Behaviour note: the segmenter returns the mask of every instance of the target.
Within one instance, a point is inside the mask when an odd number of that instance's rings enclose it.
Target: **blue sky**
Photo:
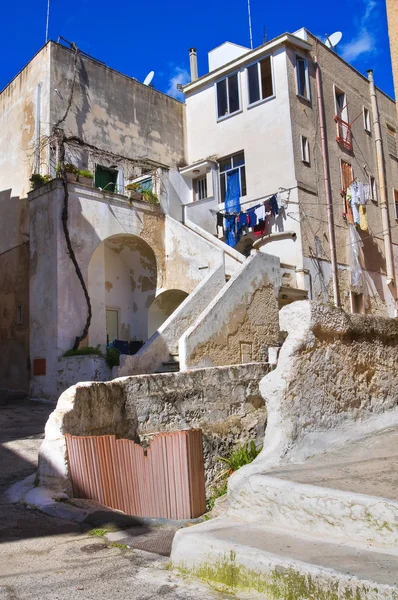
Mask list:
[[[175,96],[177,83],[185,83],[188,79],[188,47],[198,47],[199,75],[207,72],[207,52],[226,40],[249,46],[246,0],[232,0],[220,3],[205,0],[200,3],[155,1],[148,2],[91,0],[51,0],[49,37],[56,40],[59,35],[76,42],[79,48],[104,62],[109,66],[142,81],[150,70],[155,70],[154,87]],[[385,9],[385,0],[340,0],[339,4],[309,0],[305,3],[294,0],[272,2],[261,0],[251,0],[254,47],[262,44],[264,29],[268,40],[286,31],[292,32],[303,26],[320,37],[338,30],[344,33],[338,52],[363,74],[369,67],[374,69],[376,84],[393,97],[393,86]],[[4,87],[41,47],[44,43],[47,0],[6,0],[2,5],[2,33],[0,40],[1,67],[0,72],[0,90]]]

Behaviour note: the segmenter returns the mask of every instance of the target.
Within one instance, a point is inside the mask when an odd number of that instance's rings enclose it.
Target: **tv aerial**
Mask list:
[[[144,85],[149,86],[151,83],[153,79],[155,73],[153,72],[155,71],[150,71],[146,77],[143,82]]]
[[[326,38],[325,45],[332,50],[336,52],[336,48],[338,44],[341,41],[343,33],[338,31],[336,32],[335,32],[329,36],[325,33]]]

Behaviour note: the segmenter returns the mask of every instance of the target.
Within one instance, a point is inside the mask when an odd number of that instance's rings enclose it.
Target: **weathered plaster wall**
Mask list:
[[[31,358],[47,358],[47,376],[33,377],[33,396],[57,398],[56,378],[58,357],[71,348],[76,335],[81,334],[86,318],[87,310],[82,290],[71,261],[66,250],[66,245],[61,223],[61,215],[63,203],[63,189],[60,181],[56,180],[30,194],[31,230],[31,279],[30,283],[31,339],[30,346]],[[90,261],[95,251],[104,240],[116,236],[124,236],[130,244],[141,242],[145,248],[150,247],[156,262],[156,274],[151,271],[152,284],[162,288],[165,266],[164,237],[164,215],[158,207],[151,207],[142,202],[133,202],[131,206],[123,197],[113,194],[107,194],[76,184],[69,186],[69,231],[76,257],[93,298],[93,308],[96,312],[93,321],[92,339],[88,336],[89,345],[106,344],[105,325],[106,280],[101,284],[101,276],[95,277],[95,268],[91,269],[92,281],[88,277]],[[96,295],[99,287],[102,294]],[[141,256],[144,263],[147,257]],[[147,311],[154,294],[148,303]],[[116,237],[116,242],[122,238]]]
[[[29,362],[29,244],[25,242],[7,252],[0,254],[0,383],[0,399],[28,395],[29,391],[29,377],[30,373]]]
[[[343,217],[343,203],[340,193],[342,188],[341,159],[351,164],[354,176],[366,184],[373,175],[379,188],[374,132],[368,133],[364,127],[363,109],[368,108],[373,123],[368,80],[359,73],[337,55],[318,42],[314,37],[308,34],[308,42],[313,43],[313,50],[308,56],[311,96],[309,102],[297,96],[295,65],[295,53],[293,47],[287,50],[288,79],[295,169],[298,186],[298,207],[292,199],[287,210],[301,220],[303,254],[314,263],[330,260],[328,225],[319,124],[314,58],[316,53],[321,70],[325,110],[336,242],[338,263],[344,268],[349,262],[350,240],[348,236],[348,226]],[[385,315],[394,316],[394,304],[391,292],[378,282],[385,272],[385,263],[379,197],[377,201],[368,203],[366,208],[370,231],[359,231],[359,236],[362,241],[361,252],[361,264],[366,273],[366,292],[371,296],[378,294],[377,303]],[[377,91],[385,156],[385,165],[391,226],[395,224],[395,210],[393,188],[398,186],[398,161],[388,153],[388,141],[387,124],[397,128],[397,117],[395,103],[379,90]],[[352,123],[353,151],[346,150],[336,141],[337,127],[334,118],[336,113],[335,98],[335,88],[345,92],[348,104],[348,120]],[[310,147],[310,165],[302,161],[301,136],[307,137]],[[342,281],[342,303],[346,302],[344,296],[351,288]],[[393,228],[391,232],[394,245],[398,243],[397,231]],[[331,293],[326,301],[334,299]],[[320,285],[314,295],[319,294]],[[382,287],[380,295],[376,289]],[[323,268],[318,266],[318,272]]]
[[[56,410],[51,414],[45,430],[45,439],[41,447],[39,464],[40,484],[55,488],[68,487],[64,434],[69,433],[75,435],[96,435],[111,434],[137,440],[137,435],[146,440],[150,434],[160,431],[174,431],[198,426],[203,430],[205,465],[207,486],[214,480],[215,475],[224,468],[216,456],[226,456],[236,444],[263,438],[266,422],[266,413],[263,400],[259,394],[258,383],[270,366],[266,364],[248,364],[214,369],[202,369],[187,373],[174,373],[129,377],[106,383],[79,384],[68,389],[59,399]]]
[[[73,135],[98,148],[129,158],[144,158],[169,166],[174,166],[184,158],[184,104],[162,93],[89,58],[79,55],[76,62],[75,83],[71,107],[64,124],[67,135]],[[51,109],[51,122],[56,122],[64,113],[74,77],[74,52],[58,44],[52,43],[52,73],[53,87],[58,89],[61,95],[53,94]]]
[[[35,127],[39,124],[41,136],[48,135],[50,123],[49,109],[50,93],[50,76],[51,42],[41,49],[0,94],[0,148],[8,150],[0,153],[0,191],[11,190],[11,196],[18,198],[26,197],[30,187],[29,179],[33,171],[35,142]],[[44,174],[48,172],[48,152],[46,148],[40,155],[40,171]],[[35,91],[40,84],[40,105],[37,112],[36,108],[37,95]],[[39,123],[35,122],[39,116]]]
[[[133,356],[121,355],[120,360],[120,366],[114,368],[113,373],[114,377],[119,377],[142,373],[153,373],[161,366],[162,362],[169,360],[169,354],[177,352],[178,342],[183,334],[194,321],[207,307],[225,285],[225,271],[223,261],[221,264],[209,273],[185,299],[157,330],[143,347]]]
[[[111,370],[108,366],[104,357],[92,355],[83,355],[79,356],[74,356],[60,357],[58,361],[58,367],[57,390],[58,395],[62,394],[65,390],[79,382],[108,381],[111,379]]]
[[[186,332],[180,341],[179,345],[181,368],[185,369],[261,361],[263,353],[267,354],[268,345],[275,345],[279,339],[278,316],[278,296],[280,284],[280,267],[278,258],[255,251],[243,264],[204,312]]]
[[[267,471],[271,466],[287,461],[294,455],[304,458],[322,451],[334,443],[345,441],[344,430],[355,424],[369,422],[368,433],[372,431],[371,421],[378,416],[391,414],[398,406],[398,347],[397,343],[398,325],[396,320],[380,317],[347,314],[343,311],[310,301],[300,301],[285,307],[280,311],[280,328],[289,334],[280,351],[277,368],[260,382],[260,391],[266,402],[268,414],[268,422],[263,451],[250,468],[233,477],[231,484],[232,494],[247,482],[251,473]]]
[[[150,307],[148,315],[148,338],[150,338],[171,315],[186,298],[188,294],[180,290],[167,290],[162,292],[155,298]]]
[[[166,222],[165,241],[167,260],[166,281],[165,288],[170,289],[181,289],[189,294],[203,278],[212,270],[223,263],[223,251],[216,246],[171,217],[166,216]]]

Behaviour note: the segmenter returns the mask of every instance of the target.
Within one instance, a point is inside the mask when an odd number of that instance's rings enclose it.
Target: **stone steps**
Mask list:
[[[236,492],[232,491],[229,498],[230,504],[228,515],[247,521],[257,520],[278,528],[298,531],[309,531],[318,535],[323,535],[344,541],[348,539],[352,542],[371,544],[381,548],[398,548],[398,501],[377,496],[373,496],[313,485],[300,483],[263,474],[253,474]]]
[[[155,373],[159,373],[178,372],[180,369],[179,355],[178,352],[173,352],[168,356],[170,356],[170,360],[162,362],[162,365],[155,372]]]
[[[259,592],[262,598],[270,599],[319,600],[353,600],[357,598],[363,600],[396,600],[398,596],[398,552],[369,550],[365,545],[356,547],[327,537],[313,535],[309,536],[286,530],[280,530],[267,527],[260,521],[250,523],[228,518],[220,518],[178,531],[174,539],[171,558],[174,567],[189,574],[223,586],[234,592],[241,590],[254,593]]]

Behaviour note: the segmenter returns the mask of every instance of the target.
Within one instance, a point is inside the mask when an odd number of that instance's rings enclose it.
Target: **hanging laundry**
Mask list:
[[[360,205],[357,201],[357,198],[351,198],[351,207],[354,224],[359,225],[360,223],[360,219],[359,215],[358,208]]]
[[[361,204],[360,204],[358,209],[359,215],[359,221],[360,229],[363,231],[368,231],[368,225],[366,208]]]
[[[265,220],[266,216],[265,206],[266,205],[262,204],[260,205],[254,209],[258,221],[263,220]]]
[[[353,203],[358,204],[360,203],[360,191],[359,182],[355,181],[348,188],[350,192],[351,198],[351,206]]]
[[[264,220],[262,220],[253,228],[254,236],[261,236],[265,234],[266,225],[266,221]]]
[[[269,200],[269,205],[271,212],[272,216],[274,216],[278,215],[279,211],[276,194],[275,196],[274,194]]]
[[[239,229],[240,235],[247,235],[248,229],[248,218],[247,213],[241,213],[238,218]]]
[[[363,204],[366,205],[368,202],[370,198],[370,185],[368,184],[363,184],[363,190],[364,200]]]
[[[224,234],[224,217],[222,213],[218,211],[217,216],[217,222],[216,220],[217,226],[217,236],[219,239],[223,238]]]
[[[257,217],[255,211],[256,211],[256,207],[253,207],[247,210],[247,215],[249,220],[249,224],[250,228],[253,228],[257,223]]]
[[[236,219],[235,215],[225,215],[225,241],[228,246],[234,247],[237,243],[237,238],[235,224]]]
[[[225,211],[229,213],[240,213],[240,189],[239,170],[235,169],[227,173],[227,185],[225,203]]]
[[[351,198],[352,200],[350,189],[349,187],[346,192],[346,197],[345,195],[346,201],[346,214],[348,223],[353,225],[354,223],[353,213],[351,207]]]

